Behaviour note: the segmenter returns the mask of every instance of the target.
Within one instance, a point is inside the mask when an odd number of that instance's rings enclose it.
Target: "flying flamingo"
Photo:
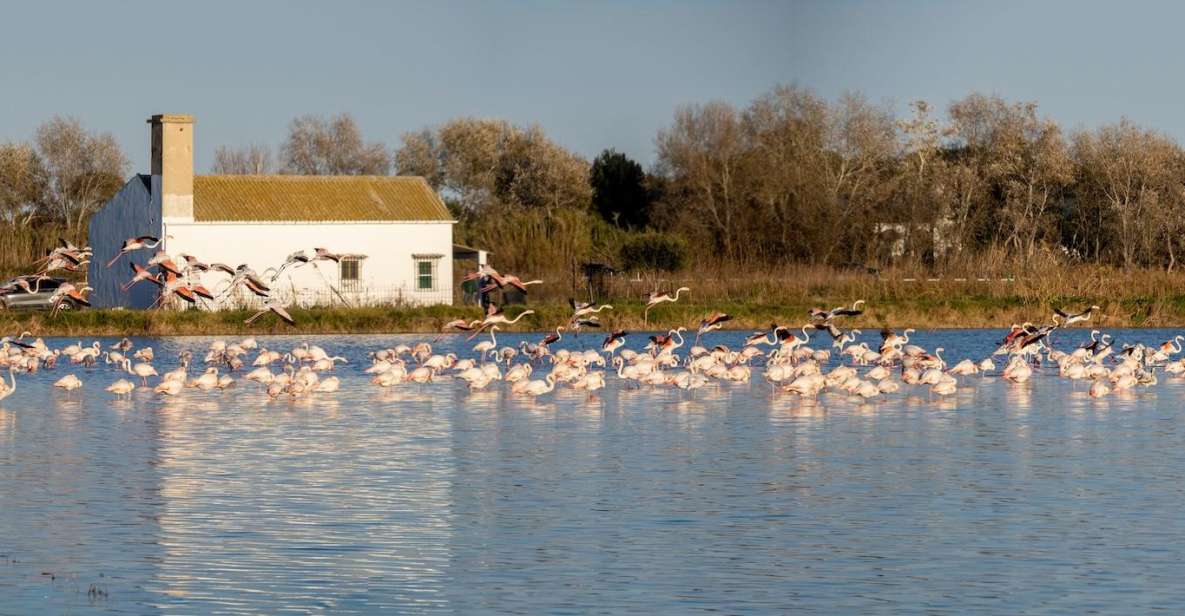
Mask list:
[[[137,283],[141,281],[153,281],[157,277],[151,271],[133,262],[130,266],[134,274],[133,278],[121,286],[121,290],[126,292]]]
[[[284,321],[290,325],[295,325],[295,321],[286,310],[284,306],[277,300],[273,299],[269,299],[264,305],[264,309],[244,321],[245,324],[251,324],[256,320],[270,312],[275,314]]]
[[[575,336],[578,337],[580,330],[585,327],[600,328],[601,326],[599,319],[595,316],[574,319],[570,323]]]
[[[680,293],[685,291],[690,293],[690,289],[686,287],[679,287],[675,292],[673,296],[668,293],[661,293],[656,291],[652,292],[648,295],[647,302],[644,312],[644,323],[648,323],[648,313],[650,309],[664,302],[674,302],[678,301]]]
[[[67,282],[59,286],[51,296],[50,301],[53,307],[50,315],[56,315],[62,308],[65,304],[68,298],[74,302],[86,306],[92,305],[86,298],[84,294],[93,290],[90,286],[85,286],[80,289],[73,284]]]
[[[710,331],[723,328],[723,323],[731,319],[731,315],[716,311],[701,321],[697,331],[696,342],[697,345],[702,335]]]
[[[814,308],[809,311],[810,315],[813,319],[828,322],[837,317],[857,316],[864,313],[860,306],[866,302],[863,300],[858,300],[849,307],[842,306],[834,308],[829,311],[825,311],[818,308]]]
[[[120,251],[105,265],[109,268],[123,255],[145,248],[155,248],[160,244],[161,240],[153,236],[146,235],[127,239],[123,242]]]
[[[525,294],[528,292],[527,286],[531,285],[542,284],[543,280],[534,280],[523,282],[521,278],[515,275],[498,275],[495,271],[491,276],[493,282],[481,288],[481,293],[487,293],[497,288],[501,289],[507,285],[512,286]]]
[[[525,310],[512,320],[507,318],[502,309],[491,303],[487,310],[487,315],[481,322],[479,328],[468,338],[471,339],[485,329],[496,324],[508,325],[516,323],[522,318],[528,315],[534,314],[534,310]]]
[[[325,260],[332,261],[336,263],[339,262],[344,255],[330,252],[327,248],[319,247],[318,248],[314,248],[315,254],[312,260],[315,261]]]
[[[1093,305],[1081,312],[1077,313],[1069,313],[1059,308],[1054,308],[1054,313],[1055,317],[1060,317],[1065,321],[1059,326],[1067,327],[1076,323],[1091,320],[1092,312],[1101,310],[1099,306]]]
[[[573,298],[569,298],[568,301],[573,311],[572,319],[574,319],[591,314],[598,313],[603,310],[608,309],[613,309],[613,305],[602,305],[598,307],[592,303],[578,302]]]

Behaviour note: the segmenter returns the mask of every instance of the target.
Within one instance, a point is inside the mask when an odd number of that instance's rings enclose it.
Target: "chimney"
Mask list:
[[[150,117],[147,122],[151,125],[151,173],[155,180],[159,179],[162,214],[163,221],[176,220],[193,221],[193,116],[182,114],[158,114]]]

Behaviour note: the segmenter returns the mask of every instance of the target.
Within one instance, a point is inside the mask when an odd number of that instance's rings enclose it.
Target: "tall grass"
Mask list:
[[[86,244],[86,231],[57,225],[23,226],[0,222],[0,277],[6,279],[12,276],[31,273],[34,267],[33,263],[58,245],[58,238],[64,238],[78,245]]]

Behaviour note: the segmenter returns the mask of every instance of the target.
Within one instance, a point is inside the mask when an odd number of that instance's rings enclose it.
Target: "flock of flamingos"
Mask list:
[[[932,397],[955,394],[960,380],[984,373],[1023,383],[1049,362],[1061,377],[1089,382],[1089,394],[1095,397],[1157,383],[1157,368],[1168,374],[1185,374],[1185,359],[1172,359],[1181,349],[1182,335],[1155,348],[1137,344],[1115,349],[1110,336],[1092,330],[1091,342],[1068,352],[1054,348],[1049,338],[1057,329],[1089,321],[1097,305],[1077,313],[1055,310],[1049,325],[1014,324],[991,357],[948,364],[939,347],[931,351],[910,342],[911,328],[899,333],[884,328],[876,345],[860,340],[862,332],[840,328],[845,319],[863,314],[863,301],[830,309],[812,309],[806,324],[797,328],[775,325],[747,337],[739,349],[707,344],[706,338],[732,318],[716,311],[699,322],[693,339],[685,326],[648,336],[644,344],[629,349],[632,335],[619,329],[608,334],[597,349],[559,348],[565,333],[601,327],[598,314],[613,307],[569,301],[573,312],[569,320],[535,343],[499,347],[496,332],[533,312],[526,309],[512,319],[491,303],[483,319],[450,321],[434,339],[372,351],[363,370],[373,385],[384,388],[459,380],[474,390],[506,385],[512,393],[530,397],[545,396],[560,386],[589,392],[590,396],[615,376],[627,387],[669,387],[691,391],[722,382],[750,383],[755,369],[773,388],[808,398],[826,392],[872,400],[908,387],[927,388]],[[0,367],[10,373],[7,381],[0,380],[0,400],[15,394],[18,375],[67,368],[92,374],[105,368],[121,376],[105,389],[121,397],[145,387],[162,396],[177,396],[188,390],[223,390],[251,380],[272,399],[333,394],[343,383],[334,373],[347,359],[307,342],[285,351],[263,348],[253,339],[214,342],[199,363],[190,351],[181,352],[172,371],[158,372],[152,347],[138,348],[127,338],[106,348],[99,342],[53,347],[27,333],[0,339]],[[247,321],[272,313],[289,322],[292,318],[270,297],[266,280],[245,266],[206,265],[187,255],[181,268],[160,251],[153,259],[157,273],[133,264],[131,284],[148,279],[186,300],[214,295],[190,281],[192,272],[218,269],[231,275],[229,289],[243,286],[264,299],[264,309]],[[42,270],[17,281],[28,292],[53,268],[75,271],[89,260],[90,251],[64,243],[42,261]],[[487,281],[483,291],[510,286],[522,290],[541,281],[528,281],[487,268],[468,277]],[[446,335],[484,337],[465,356],[433,350],[433,345]],[[285,269],[337,257],[320,247],[312,258],[299,251],[271,270],[273,282]],[[677,300],[686,286],[672,293],[651,293],[644,309],[646,319],[653,308]],[[108,266],[129,252],[158,245],[156,238],[130,238]],[[58,379],[53,386],[69,391],[83,387],[83,380],[73,372]],[[86,289],[64,284],[54,297],[85,301]]]

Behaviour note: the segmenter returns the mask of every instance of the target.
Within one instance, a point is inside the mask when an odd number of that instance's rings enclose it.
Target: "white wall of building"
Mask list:
[[[280,266],[289,254],[302,249],[311,257],[315,247],[323,247],[332,252],[365,255],[360,264],[359,282],[343,284],[339,277],[339,267],[331,262],[319,262],[316,268],[310,265],[287,270],[271,287],[285,303],[301,305],[328,305],[451,304],[453,291],[452,222],[332,223],[215,223],[166,221],[164,225],[165,249],[181,265],[180,254],[189,254],[206,263],[225,263],[233,268],[245,263],[262,275],[267,268]],[[417,284],[417,258],[435,261],[433,290],[420,290]],[[202,276],[202,284],[215,293],[225,288],[226,275],[212,272]],[[249,294],[242,292],[218,307],[256,304]]]

